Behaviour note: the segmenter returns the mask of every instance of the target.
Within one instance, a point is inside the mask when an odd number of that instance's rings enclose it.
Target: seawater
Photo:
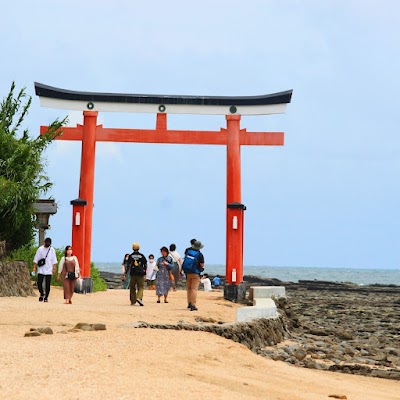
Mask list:
[[[244,266],[244,275],[253,275],[265,278],[275,278],[283,281],[294,282],[301,280],[320,280],[336,282],[352,282],[360,285],[377,284],[389,284],[400,285],[400,269],[372,269],[350,268],[331,268],[309,267],[280,267],[258,266]],[[121,263],[111,263],[95,262],[95,267],[102,271],[117,273],[121,273]],[[214,275],[218,274],[225,275],[225,265],[206,265],[205,272]]]

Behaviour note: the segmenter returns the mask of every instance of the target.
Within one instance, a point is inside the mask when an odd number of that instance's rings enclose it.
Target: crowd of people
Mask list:
[[[176,291],[179,280],[185,277],[187,293],[187,308],[191,311],[197,311],[197,293],[201,282],[206,292],[212,290],[212,285],[217,289],[221,287],[222,281],[218,275],[211,281],[207,273],[203,274],[204,268],[204,256],[201,251],[204,246],[199,240],[192,239],[182,258],[176,248],[176,244],[171,244],[168,249],[165,245],[160,250],[160,256],[155,260],[154,254],[149,254],[148,259],[140,251],[140,246],[137,241],[132,244],[132,253],[126,253],[122,261],[123,287],[129,291],[131,305],[139,304],[139,306],[144,306],[143,299],[143,294],[146,283],[148,290],[155,290],[157,298],[157,303],[161,303],[162,298],[164,303],[168,303],[168,295],[171,290]],[[66,246],[64,254],[57,266],[57,258],[55,250],[51,245],[51,238],[46,238],[43,245],[37,249],[33,262],[32,275],[38,274],[37,284],[40,295],[39,302],[48,302],[50,291],[51,276],[58,270],[57,279],[63,283],[65,304],[71,304],[76,282],[80,277],[79,261],[73,253],[73,249],[71,245]]]
[[[176,248],[176,244],[171,244],[168,249],[166,246],[161,247],[160,254],[156,261],[154,255],[150,254],[147,260],[144,254],[140,253],[140,246],[138,242],[134,242],[132,246],[133,253],[129,254],[125,254],[122,265],[124,287],[130,289],[130,299],[131,305],[139,304],[140,306],[144,306],[143,299],[143,291],[146,282],[147,290],[156,290],[157,304],[163,302],[168,304],[168,295],[171,290],[176,291],[179,280],[185,277],[186,281],[188,309],[195,312],[197,309],[197,292],[199,288],[199,284],[203,283],[205,291],[212,290],[211,282],[207,274],[202,275],[204,268],[204,257],[201,250],[204,246],[199,240],[192,239],[182,258]],[[214,286],[218,289],[221,285],[221,281],[219,277],[214,277]]]

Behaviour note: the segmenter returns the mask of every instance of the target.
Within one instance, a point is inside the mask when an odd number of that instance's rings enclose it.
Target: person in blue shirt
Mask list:
[[[219,275],[216,275],[213,279],[212,284],[213,282],[214,288],[219,289],[221,285],[221,277],[220,279]]]

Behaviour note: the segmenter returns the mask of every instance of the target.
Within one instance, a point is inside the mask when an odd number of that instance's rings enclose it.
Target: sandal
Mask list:
[[[160,300],[157,300],[157,303],[160,303]]]

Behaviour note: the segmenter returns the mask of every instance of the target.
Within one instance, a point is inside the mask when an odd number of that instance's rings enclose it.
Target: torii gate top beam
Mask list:
[[[263,115],[285,113],[286,105],[291,102],[292,90],[271,94],[255,96],[240,96],[236,97],[226,96],[198,96],[176,95],[155,95],[85,92],[67,90],[53,87],[35,82],[35,92],[40,98],[41,106],[52,108],[87,111],[88,110],[106,112],[131,112],[181,114],[233,115]]]

